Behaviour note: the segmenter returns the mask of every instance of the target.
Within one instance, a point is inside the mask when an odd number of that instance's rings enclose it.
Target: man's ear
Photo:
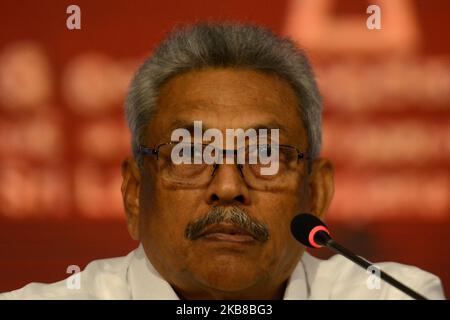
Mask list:
[[[330,204],[333,197],[334,191],[334,169],[330,161],[326,159],[321,158],[315,159],[312,165],[312,172],[309,178],[310,202],[310,207],[311,213],[319,218],[323,217]]]
[[[126,216],[127,226],[130,236],[135,240],[139,240],[139,200],[140,182],[141,178],[140,171],[136,162],[133,157],[129,157],[122,162],[121,170],[123,181],[122,180],[121,190]]]

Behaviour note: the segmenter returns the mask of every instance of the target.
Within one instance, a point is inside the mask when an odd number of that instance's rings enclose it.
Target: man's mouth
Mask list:
[[[254,236],[246,230],[234,224],[230,223],[218,223],[220,224],[215,224],[208,227],[205,230],[200,236],[199,238],[211,241],[225,241],[239,243],[246,243],[253,242],[256,240]]]

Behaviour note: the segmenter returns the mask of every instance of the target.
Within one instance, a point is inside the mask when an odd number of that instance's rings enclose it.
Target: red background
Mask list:
[[[124,255],[137,245],[127,234],[120,197],[120,162],[129,152],[129,137],[123,117],[123,100],[129,79],[138,65],[173,26],[205,19],[247,21],[265,25],[278,33],[305,40],[303,44],[311,56],[325,100],[324,129],[324,154],[334,162],[336,171],[336,194],[327,218],[338,239],[357,253],[375,261],[394,261],[416,265],[442,277],[447,296],[450,292],[450,259],[448,255],[450,240],[450,179],[449,174],[450,152],[450,45],[448,39],[450,3],[446,1],[406,1],[414,10],[413,26],[417,32],[409,39],[389,42],[383,35],[395,35],[402,27],[400,14],[381,4],[382,30],[366,30],[366,7],[370,4],[363,1],[331,1],[331,26],[312,38],[305,38],[305,30],[297,26],[301,10],[288,1],[197,1],[76,1],[81,10],[81,30],[68,30],[66,8],[73,2],[61,1],[40,1],[0,2],[0,63],[0,291],[12,290],[32,281],[51,282],[65,278],[68,265],[84,266],[93,259]],[[331,31],[338,21],[350,21],[352,16],[356,22],[355,28],[371,41],[373,48],[357,48],[358,39],[346,39],[342,31],[344,48],[334,48]],[[382,24],[390,15],[394,17],[394,25]],[[313,253],[323,257],[330,255],[320,250]]]

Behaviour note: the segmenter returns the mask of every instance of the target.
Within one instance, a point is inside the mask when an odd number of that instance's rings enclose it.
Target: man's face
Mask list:
[[[303,249],[290,234],[290,221],[299,212],[311,212],[311,191],[306,162],[300,162],[278,188],[254,188],[247,183],[235,164],[220,164],[208,184],[189,188],[174,184],[163,178],[156,157],[146,157],[139,173],[124,175],[134,186],[135,193],[126,191],[129,187],[125,186],[125,207],[135,195],[134,215],[128,208],[129,227],[133,236],[141,241],[149,259],[159,273],[172,285],[179,295],[202,298],[211,297],[245,297],[260,296],[263,289],[278,295],[302,255]],[[279,129],[279,142],[306,151],[307,143],[306,131],[299,114],[295,93],[287,83],[276,76],[256,71],[229,68],[192,71],[172,78],[162,88],[158,103],[158,111],[149,124],[145,145],[152,147],[170,141],[172,131],[177,128],[192,125],[194,121],[201,120],[204,128],[217,128],[225,134],[226,129],[267,127]],[[210,239],[206,237],[191,239],[185,236],[186,227],[205,216],[215,207],[226,209],[237,207],[243,211],[255,222],[265,226],[269,234],[268,241],[227,241],[226,237]],[[134,171],[127,167],[126,172]]]

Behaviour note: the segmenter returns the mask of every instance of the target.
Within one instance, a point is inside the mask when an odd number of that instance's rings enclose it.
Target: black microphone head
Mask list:
[[[302,213],[294,217],[291,223],[291,232],[295,239],[304,245],[313,248],[318,248],[322,246],[315,241],[315,236],[317,232],[322,231],[326,232],[329,235],[328,227],[319,219],[315,216],[311,214],[306,213]]]

